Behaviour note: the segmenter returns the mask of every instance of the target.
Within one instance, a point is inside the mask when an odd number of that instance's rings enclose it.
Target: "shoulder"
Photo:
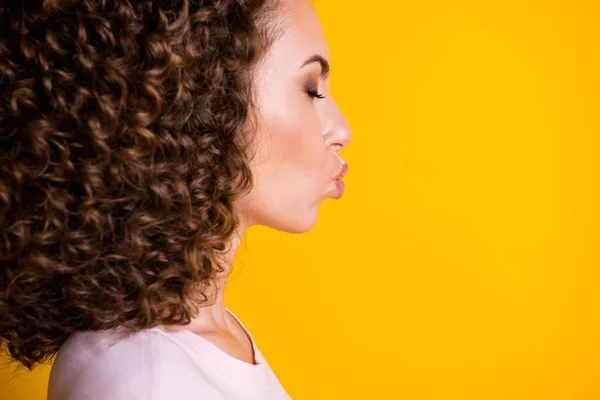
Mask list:
[[[144,399],[163,400],[176,398],[183,400],[191,398],[194,392],[196,399],[203,399],[197,395],[211,389],[211,378],[191,356],[181,344],[160,330],[150,329],[127,335],[120,331],[93,331],[76,333],[67,340],[58,353],[51,370],[48,388],[48,400],[131,400]]]

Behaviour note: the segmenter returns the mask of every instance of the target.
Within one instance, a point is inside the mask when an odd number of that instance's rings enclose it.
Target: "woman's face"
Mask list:
[[[250,163],[254,178],[254,187],[248,195],[239,201],[238,210],[245,226],[260,224],[291,233],[298,233],[310,230],[317,221],[318,209],[323,200],[340,196],[335,180],[345,163],[337,153],[351,142],[351,132],[348,124],[329,92],[327,75],[329,52],[319,20],[310,0],[281,0],[284,15],[281,22],[285,30],[273,44],[256,72],[254,84],[258,111],[258,119],[254,136],[255,156]]]

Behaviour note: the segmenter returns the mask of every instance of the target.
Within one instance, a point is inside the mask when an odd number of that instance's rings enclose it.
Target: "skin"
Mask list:
[[[254,78],[256,114],[258,118],[253,120],[255,157],[250,161],[255,183],[252,191],[233,205],[240,218],[240,226],[231,241],[231,248],[224,256],[225,264],[231,266],[238,246],[246,230],[252,225],[263,225],[290,233],[300,233],[308,231],[316,224],[320,205],[327,198],[340,198],[334,180],[345,162],[337,153],[348,146],[352,137],[349,125],[329,92],[328,75],[319,61],[308,61],[319,55],[327,65],[330,55],[318,16],[310,0],[281,0],[281,23],[285,29],[273,44],[256,70]],[[213,305],[203,307],[187,326],[164,326],[169,330],[187,329],[210,341],[230,356],[251,364],[255,363],[252,346],[249,338],[238,323],[226,310],[223,297],[227,276],[215,280],[213,288],[216,301]],[[317,92],[325,98],[313,97]]]

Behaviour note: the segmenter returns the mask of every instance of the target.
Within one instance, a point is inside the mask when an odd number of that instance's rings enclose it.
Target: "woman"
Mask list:
[[[305,232],[313,227],[322,200],[341,197],[346,163],[336,154],[351,141],[350,129],[328,91],[329,54],[316,13],[309,0],[173,0],[169,1],[95,0],[15,0],[0,10],[0,56],[0,232],[0,301],[2,345],[13,358],[28,368],[57,356],[52,367],[48,395],[49,400],[99,399],[284,399],[288,397],[245,327],[224,304],[223,292],[236,249],[247,227],[258,224],[289,232]]]

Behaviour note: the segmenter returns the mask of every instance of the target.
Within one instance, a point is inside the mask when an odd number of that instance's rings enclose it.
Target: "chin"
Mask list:
[[[311,230],[316,225],[318,218],[318,207],[313,210],[307,210],[303,213],[299,212],[289,212],[279,218],[272,218],[271,220],[261,224],[280,231],[295,234],[305,233]]]

